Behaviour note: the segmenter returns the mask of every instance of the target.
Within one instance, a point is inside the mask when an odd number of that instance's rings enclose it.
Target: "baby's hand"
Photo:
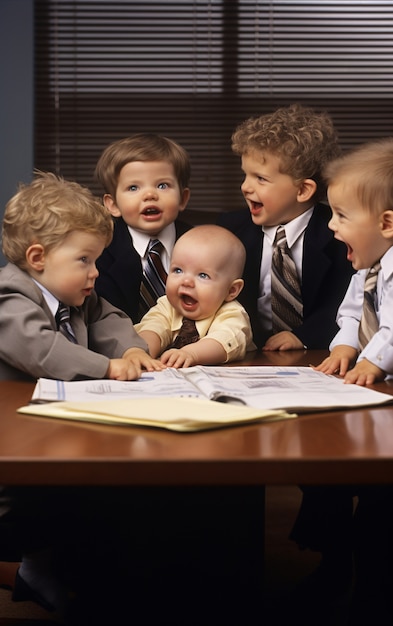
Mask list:
[[[123,359],[127,360],[141,371],[141,369],[148,371],[160,371],[165,369],[165,365],[157,359],[153,359],[150,355],[140,348],[129,348],[123,355]]]
[[[346,345],[338,345],[331,351],[330,355],[317,366],[314,369],[329,375],[334,374],[338,374],[341,376],[345,376],[349,368],[355,361],[358,353],[356,349]]]
[[[385,372],[366,359],[363,359],[357,363],[352,370],[348,371],[344,378],[344,382],[348,384],[356,384],[361,386],[370,385],[377,381],[385,379],[386,374]]]
[[[263,351],[292,350],[304,349],[303,343],[290,331],[282,331],[278,333],[271,336],[266,342],[262,349]]]
[[[160,359],[161,363],[168,367],[177,368],[186,367],[190,367],[197,364],[197,361],[194,355],[190,352],[183,348],[181,349],[170,349],[166,351],[161,355]]]

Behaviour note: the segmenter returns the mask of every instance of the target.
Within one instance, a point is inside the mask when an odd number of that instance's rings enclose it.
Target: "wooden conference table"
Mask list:
[[[34,417],[16,413],[16,408],[29,403],[34,384],[17,382],[0,382],[1,413],[0,426],[0,483],[32,485],[160,485],[164,486],[271,485],[338,483],[393,483],[393,406],[373,407],[339,410],[305,414],[294,420],[244,426],[206,432],[183,434],[148,428],[86,424]],[[233,365],[299,365],[318,364],[327,353],[320,351],[294,351],[279,353],[252,354],[249,359]],[[393,394],[393,384],[384,382],[374,386],[378,390]]]
[[[154,552],[165,542],[170,552],[157,557],[157,572],[149,573],[149,585],[155,579],[155,594],[160,589],[162,602],[149,603],[150,612],[146,618],[146,602],[137,611],[137,623],[204,625],[247,626],[261,623],[261,594],[264,572],[264,489],[266,485],[323,484],[393,484],[393,405],[303,414],[293,420],[185,434],[146,428],[88,424],[33,417],[16,413],[17,408],[29,402],[34,384],[15,382],[0,382],[0,484],[34,486],[120,486],[155,497],[170,503],[164,540],[155,544]],[[279,353],[252,354],[249,359],[233,365],[317,365],[327,353],[320,351],[294,351]],[[162,579],[162,559],[169,559],[173,567],[166,581]],[[375,385],[375,389],[393,394],[393,385],[385,382]],[[163,610],[164,599],[174,594],[174,579],[176,600]],[[160,534],[161,522],[158,518],[157,527]]]

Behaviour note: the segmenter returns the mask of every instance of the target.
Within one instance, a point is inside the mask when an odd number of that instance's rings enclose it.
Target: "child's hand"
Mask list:
[[[119,358],[121,359],[111,359],[109,365],[106,375],[107,378],[115,380],[134,380],[139,378],[141,374],[141,368],[135,365],[127,359]]]
[[[330,355],[317,366],[314,369],[329,375],[334,374],[338,374],[341,376],[345,376],[352,364],[354,364],[358,354],[357,350],[355,348],[345,345],[338,345],[331,351]]]
[[[141,376],[142,370],[151,371],[159,371],[165,369],[165,365],[159,361],[154,359],[140,348],[131,348],[124,353],[122,358],[118,359],[111,359],[109,367],[106,376],[111,379],[120,380],[133,380],[137,379]]]
[[[386,374],[385,372],[366,359],[363,359],[357,363],[352,370],[348,371],[344,378],[344,382],[347,384],[356,384],[361,386],[370,385],[377,381],[385,379]]]
[[[271,336],[266,342],[261,351],[294,350],[302,349],[304,348],[303,344],[292,332],[288,331],[282,331],[278,333]]]
[[[165,365],[157,359],[153,359],[150,355],[140,348],[129,348],[123,355],[123,359],[127,360],[141,371],[141,369],[148,371],[160,371],[165,369]]]
[[[166,351],[162,354],[160,359],[162,364],[163,364],[167,367],[177,368],[186,367],[190,367],[197,364],[197,360],[195,356],[189,351],[183,348],[181,349],[170,349]]]

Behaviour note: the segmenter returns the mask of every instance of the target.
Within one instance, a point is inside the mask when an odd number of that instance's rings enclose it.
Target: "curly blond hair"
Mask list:
[[[48,251],[59,246],[71,232],[80,231],[91,233],[103,238],[106,246],[111,242],[113,233],[113,223],[110,215],[99,199],[94,196],[89,189],[80,185],[76,182],[67,181],[51,172],[42,172],[36,171],[33,181],[29,184],[21,184],[17,192],[7,203],[4,216],[2,230],[2,248],[6,259],[24,270],[27,266],[26,261],[26,251],[33,243],[39,243]]]
[[[327,112],[317,112],[313,109],[299,104],[293,104],[287,107],[282,107],[271,113],[247,119],[236,128],[232,136],[232,149],[235,154],[244,155],[254,152],[267,152],[279,157],[280,161],[280,171],[284,174],[290,175],[297,184],[308,177],[317,183],[316,198],[319,199],[325,196],[326,188],[322,174],[325,165],[340,154],[338,137],[331,118]]]

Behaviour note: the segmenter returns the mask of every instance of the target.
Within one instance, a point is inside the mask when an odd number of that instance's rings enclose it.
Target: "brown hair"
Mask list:
[[[376,214],[379,214],[386,210],[393,210],[393,137],[388,137],[363,144],[326,165],[324,175],[327,185],[343,180],[348,180],[353,187],[353,192],[357,197],[364,209]]]
[[[104,193],[109,193],[115,200],[118,181],[122,168],[128,163],[136,161],[167,161],[172,164],[181,191],[189,186],[189,182],[191,171],[189,156],[185,149],[174,141],[166,137],[148,133],[139,133],[112,143],[102,152],[95,169],[95,178],[102,186]]]
[[[340,152],[337,134],[330,116],[325,112],[318,113],[311,108],[303,107],[299,103],[277,109],[272,113],[250,118],[240,124],[232,135],[232,150],[239,155],[266,151],[279,157],[281,162],[280,171],[292,177],[294,181],[300,182],[308,177],[317,183],[316,199],[322,199],[325,195],[326,189],[322,175],[323,169],[327,162],[338,156]]]
[[[90,190],[74,182],[67,181],[49,172],[35,172],[35,177],[30,184],[21,184],[17,192],[9,201],[6,206],[2,229],[2,246],[4,254],[9,261],[24,269],[26,265],[26,251],[31,244],[38,243],[42,244],[46,251],[54,248],[61,244],[70,233],[78,230],[95,234],[105,240],[105,245],[109,245],[112,239],[113,229],[113,223],[110,215],[99,199],[94,197]]]

